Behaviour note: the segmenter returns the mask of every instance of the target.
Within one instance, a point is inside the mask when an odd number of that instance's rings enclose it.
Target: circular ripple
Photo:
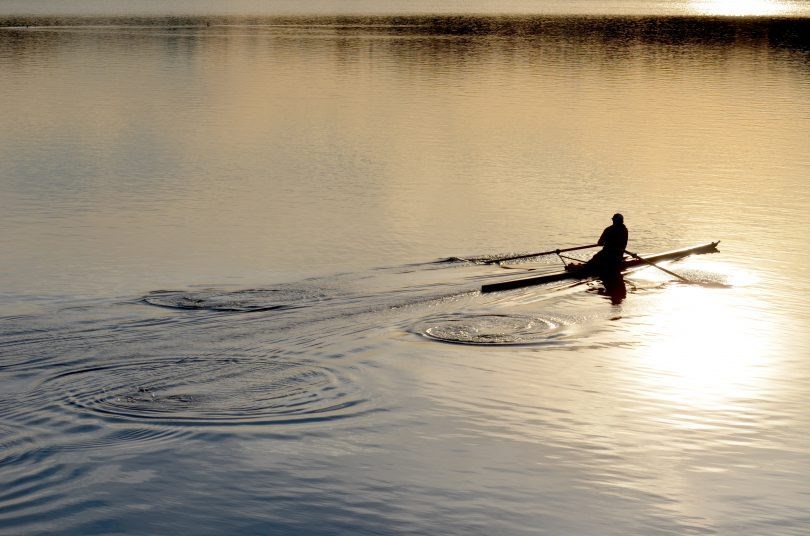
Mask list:
[[[143,298],[145,302],[157,306],[182,309],[198,309],[218,311],[234,311],[238,312],[261,311],[304,306],[316,302],[324,300],[328,297],[326,290],[317,288],[274,288],[272,289],[252,289],[233,291],[210,289],[195,291],[154,291]]]
[[[45,389],[60,392],[69,405],[112,418],[169,424],[244,424],[297,422],[343,418],[361,413],[366,401],[360,389],[349,379],[329,369],[310,364],[286,362],[259,362],[251,360],[186,358],[177,360],[136,362],[70,371],[45,381]]]
[[[483,315],[450,315],[432,318],[425,321],[416,328],[417,333],[432,339],[449,343],[475,345],[500,345],[504,346],[527,345],[562,344],[564,337],[563,329],[566,325],[558,319],[538,316],[481,314]]]

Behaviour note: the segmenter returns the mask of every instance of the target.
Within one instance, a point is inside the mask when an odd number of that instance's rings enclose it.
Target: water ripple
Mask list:
[[[526,345],[565,345],[569,336],[566,332],[567,322],[560,318],[547,315],[478,314],[473,315],[460,313],[441,315],[424,320],[414,327],[415,332],[425,337],[447,343],[475,345],[521,346]]]
[[[29,436],[23,434],[8,425],[0,423],[0,467],[12,465],[19,462],[29,454],[37,443]]]
[[[367,396],[360,387],[345,374],[317,364],[282,361],[260,361],[232,358],[183,358],[181,359],[141,361],[79,369],[65,372],[44,381],[41,392],[62,392],[63,401],[70,407],[94,413],[113,420],[153,422],[169,425],[209,425],[271,424],[328,420],[348,417],[369,411]]]
[[[30,466],[18,466],[3,474],[4,480],[3,490],[0,494],[0,531],[6,528],[13,528],[15,534],[52,533],[54,520],[60,520],[64,528],[65,519],[79,511],[93,512],[90,517],[101,517],[100,508],[104,506],[102,501],[87,499],[74,491],[84,485],[88,485],[92,478],[92,469],[88,465],[62,464],[43,461],[36,465]]]
[[[145,302],[157,306],[181,309],[197,309],[217,311],[245,312],[262,311],[299,307],[319,302],[329,298],[331,294],[328,290],[321,288],[288,288],[281,287],[266,289],[248,289],[231,291],[218,289],[208,289],[193,291],[174,291],[166,290],[154,291],[143,298]]]

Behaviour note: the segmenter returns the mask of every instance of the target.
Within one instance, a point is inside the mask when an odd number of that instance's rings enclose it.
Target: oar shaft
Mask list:
[[[501,258],[496,260],[487,261],[486,264],[498,263],[504,261],[535,257],[539,256],[572,251],[593,248],[599,246],[596,244],[566,248],[534,253]]]
[[[625,253],[629,254],[632,257],[642,261],[647,264],[659,269],[668,274],[688,283],[691,283],[691,281],[684,277],[676,273],[666,269],[642,257],[635,253],[625,250]]]

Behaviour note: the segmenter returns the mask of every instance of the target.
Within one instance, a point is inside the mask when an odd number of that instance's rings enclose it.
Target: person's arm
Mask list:
[[[606,228],[602,233],[597,243],[598,246],[604,246],[605,241],[608,233],[608,228]]]

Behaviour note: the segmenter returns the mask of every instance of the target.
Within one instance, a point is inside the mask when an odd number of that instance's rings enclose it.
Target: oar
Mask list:
[[[693,283],[690,280],[678,274],[664,268],[650,261],[639,256],[638,254],[625,250],[625,253],[629,254],[633,258],[640,260],[647,264],[659,269],[670,275],[675,277],[687,283]]]
[[[484,262],[484,264],[490,264],[499,263],[503,261],[514,260],[552,254],[585,249],[598,247],[596,243],[591,245],[588,245],[547,251],[509,257],[490,260]]]

